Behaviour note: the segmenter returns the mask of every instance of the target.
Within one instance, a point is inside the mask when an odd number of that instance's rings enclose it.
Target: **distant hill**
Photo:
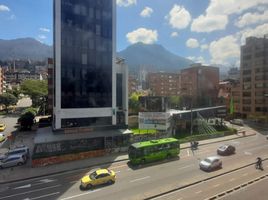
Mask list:
[[[38,41],[32,38],[19,38],[21,39],[8,40],[4,40],[0,39],[0,60],[24,59],[37,60],[44,60],[49,57],[52,57],[52,46],[49,46]]]
[[[170,52],[162,46],[157,44],[149,44],[137,43],[128,47],[124,50],[117,53],[119,57],[124,58],[129,67],[129,70],[137,72],[141,66],[149,71],[156,71],[177,72],[181,69],[187,67],[193,63],[191,60],[181,57]],[[21,39],[8,40],[4,40],[0,39],[0,60],[8,60],[19,59],[26,60],[41,61],[45,60],[49,57],[53,57],[53,48],[36,40],[32,38],[19,38]]]
[[[181,57],[170,52],[162,46],[157,44],[150,44],[136,43],[126,48],[125,50],[118,52],[118,56],[123,58],[125,59],[130,71],[139,71],[137,70],[141,67],[145,67],[147,70],[154,71],[177,72],[181,69],[187,67],[194,62],[191,61],[191,60]]]

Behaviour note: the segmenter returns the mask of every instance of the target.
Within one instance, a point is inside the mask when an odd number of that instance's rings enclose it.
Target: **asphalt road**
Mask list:
[[[221,157],[223,164],[223,168],[209,173],[200,170],[198,165],[200,160],[208,156],[215,155],[217,147],[226,142],[222,142],[201,146],[194,152],[188,149],[181,150],[180,158],[164,162],[160,162],[137,168],[132,168],[128,166],[126,162],[115,163],[108,168],[115,170],[117,176],[116,183],[112,185],[107,185],[98,187],[91,190],[81,191],[79,188],[81,177],[93,169],[72,171],[66,173],[60,174],[4,185],[0,185],[0,200],[5,199],[9,200],[30,199],[59,199],[63,200],[72,199],[116,200],[125,199],[144,199],[169,191],[174,190],[174,192],[166,194],[163,196],[158,196],[153,199],[205,199],[251,180],[265,173],[268,168],[268,161],[264,163],[265,171],[259,171],[255,170],[253,165],[246,167],[242,167],[251,163],[255,162],[256,157],[260,156],[263,158],[268,158],[268,142],[263,135],[258,135],[229,141],[227,142],[236,146],[237,151],[235,155]],[[207,180],[198,184],[197,181]],[[95,168],[106,166],[96,166]],[[239,169],[232,172],[229,171]]]

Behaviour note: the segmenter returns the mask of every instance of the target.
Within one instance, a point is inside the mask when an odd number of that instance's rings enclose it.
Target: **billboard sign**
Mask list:
[[[169,128],[170,124],[169,119],[170,115],[169,113],[161,112],[139,112],[139,129],[153,129],[162,130],[166,130]]]

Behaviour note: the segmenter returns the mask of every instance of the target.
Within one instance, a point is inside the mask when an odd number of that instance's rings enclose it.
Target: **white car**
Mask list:
[[[222,162],[219,157],[215,156],[210,156],[212,157],[208,157],[203,160],[201,160],[199,164],[200,168],[201,169],[205,171],[211,171],[217,169],[222,168]]]
[[[0,133],[0,143],[4,141],[5,141],[6,138],[4,133]]]
[[[0,169],[8,167],[18,166],[22,165],[26,163],[26,159],[25,155],[19,154],[17,155],[12,155],[8,156],[4,159],[0,161]]]

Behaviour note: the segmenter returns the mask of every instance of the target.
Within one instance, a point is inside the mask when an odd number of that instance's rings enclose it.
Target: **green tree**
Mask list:
[[[175,108],[176,109],[180,106],[181,100],[180,96],[172,96],[168,98],[170,99],[169,100],[170,108],[174,108],[173,109]]]
[[[21,95],[21,91],[19,87],[17,86],[13,87],[12,89],[8,89],[7,92],[8,93],[13,94],[18,100],[19,98],[20,93]]]
[[[48,85],[47,81],[43,80],[26,80],[22,82],[21,86],[21,90],[23,94],[27,95],[31,98],[33,106],[34,107],[39,107],[43,106],[44,100],[48,94]]]
[[[37,109],[32,107],[28,107],[30,108],[25,109],[22,114],[18,120],[20,124],[21,128],[21,130],[31,130],[32,126],[33,126],[35,117],[37,113]]]
[[[139,93],[135,92],[133,93],[132,94],[129,99],[129,107],[131,111],[132,109],[132,112],[137,113],[138,113],[139,109],[139,96],[141,96]]]
[[[8,113],[8,107],[12,105],[16,105],[16,104],[18,100],[15,96],[9,93],[3,93],[5,94],[1,94],[0,97],[0,104],[5,106],[6,113]]]

